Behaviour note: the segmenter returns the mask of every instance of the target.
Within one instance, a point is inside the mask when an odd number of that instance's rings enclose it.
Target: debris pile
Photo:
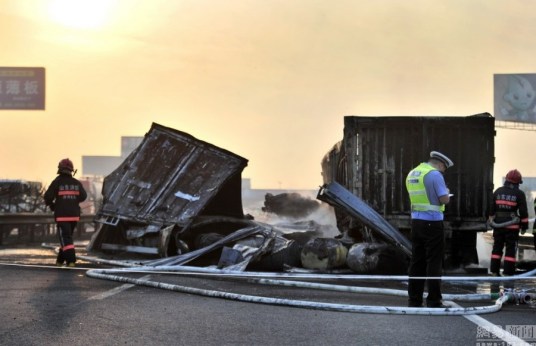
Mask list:
[[[308,218],[321,207],[322,203],[295,193],[267,194],[262,211],[283,217],[285,221],[273,224],[256,221],[251,215],[244,215],[241,196],[241,173],[247,165],[247,160],[231,152],[195,138],[189,134],[157,124],[153,124],[141,143],[125,160],[120,166],[104,179],[102,191],[103,202],[96,214],[96,220],[100,225],[88,247],[89,251],[109,254],[126,253],[142,256],[145,264],[154,266],[186,264],[200,266],[211,266],[242,271],[248,269],[274,271],[290,270],[297,267],[324,271],[345,267],[349,245],[337,239],[324,237],[324,226]],[[386,230],[379,226],[378,231],[390,233],[383,237],[390,241],[401,240],[393,229]],[[324,187],[319,194],[319,199],[337,205],[327,197],[334,187]],[[334,194],[342,194],[341,187]],[[408,244],[404,243],[402,248],[407,250]]]

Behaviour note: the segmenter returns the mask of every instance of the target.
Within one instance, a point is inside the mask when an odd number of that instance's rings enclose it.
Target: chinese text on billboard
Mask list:
[[[0,110],[45,110],[45,68],[23,67],[0,67]]]

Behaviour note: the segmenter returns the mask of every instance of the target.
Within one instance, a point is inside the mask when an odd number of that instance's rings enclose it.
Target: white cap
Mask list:
[[[433,158],[438,160],[445,164],[446,168],[449,168],[453,166],[454,165],[453,161],[443,154],[437,151],[431,151],[430,154],[430,158]]]

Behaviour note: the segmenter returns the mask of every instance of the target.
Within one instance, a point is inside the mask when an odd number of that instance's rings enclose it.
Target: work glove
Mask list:
[[[55,209],[55,204],[50,204],[49,207],[51,211],[54,211]]]

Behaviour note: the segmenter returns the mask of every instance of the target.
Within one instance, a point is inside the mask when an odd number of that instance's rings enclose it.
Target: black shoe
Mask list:
[[[422,302],[418,303],[420,302],[409,302],[408,305],[408,307],[423,307],[423,303]]]

